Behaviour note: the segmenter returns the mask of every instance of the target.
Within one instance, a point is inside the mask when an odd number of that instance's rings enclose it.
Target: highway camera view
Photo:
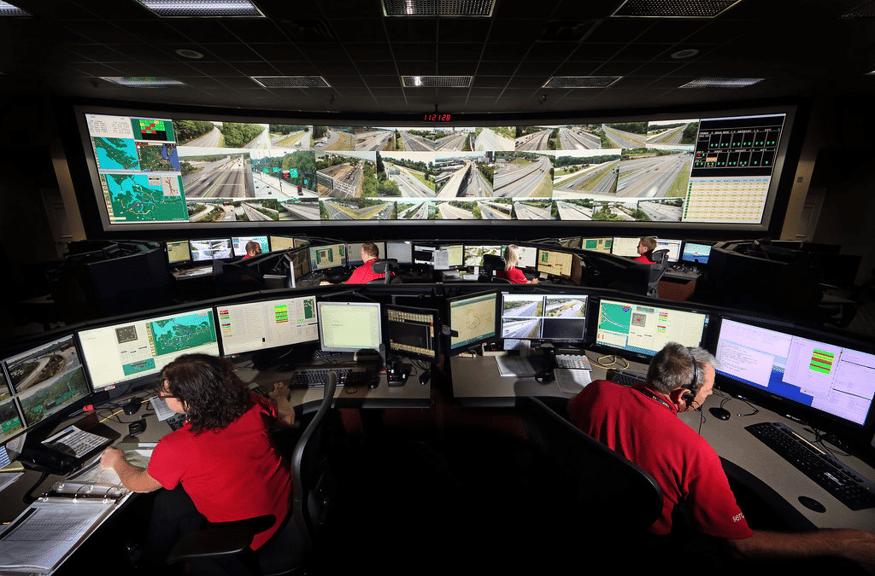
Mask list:
[[[182,222],[196,223],[349,220],[520,220],[760,223],[784,123],[784,115],[555,125],[494,126],[337,126],[255,123],[85,114],[94,156],[95,176],[109,223]]]

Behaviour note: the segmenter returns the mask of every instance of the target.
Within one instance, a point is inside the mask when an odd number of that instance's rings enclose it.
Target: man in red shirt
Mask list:
[[[373,243],[363,243],[360,253],[363,264],[356,268],[345,283],[348,284],[364,284],[377,279],[385,279],[385,274],[379,274],[373,271],[372,266],[379,258],[379,248]],[[328,281],[322,281],[319,285],[326,285],[331,283]]]
[[[667,535],[672,532],[676,509],[683,509],[693,530],[726,543],[733,554],[742,559],[796,559],[832,556],[875,565],[875,534],[856,530],[824,530],[796,533],[752,531],[736,502],[716,452],[704,439],[677,417],[677,413],[699,408],[711,392],[714,384],[716,359],[702,348],[687,348],[673,342],[668,344],[652,359],[645,384],[629,388],[603,380],[590,383],[569,404],[570,419],[582,430],[646,470],[663,489],[664,505],[662,514],[648,531],[655,535]]]
[[[103,453],[101,465],[116,471],[124,487],[136,492],[151,492],[165,487],[155,502],[146,545],[149,560],[161,563],[174,542],[184,533],[198,529],[205,519],[211,522],[227,522],[269,515],[274,517],[273,526],[255,536],[250,548],[256,550],[269,540],[290,513],[292,499],[291,471],[289,461],[278,453],[269,430],[274,423],[286,427],[294,425],[294,410],[288,402],[288,389],[277,385],[272,396],[278,404],[250,392],[235,374],[233,366],[222,358],[201,354],[182,355],[163,369],[159,378],[159,394],[171,410],[187,415],[183,427],[163,437],[154,449],[147,469],[136,467],[128,462],[121,451],[111,447]]]
[[[653,237],[645,237],[640,239],[637,248],[638,256],[633,260],[640,263],[653,264],[656,262],[652,258],[652,254],[657,246],[657,240]]]

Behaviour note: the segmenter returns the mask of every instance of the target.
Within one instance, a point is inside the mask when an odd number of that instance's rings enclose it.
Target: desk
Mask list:
[[[719,405],[725,397],[718,390],[707,399],[702,411],[706,419],[701,428],[701,434],[725,461],[735,465],[775,492],[775,496],[786,502],[777,502],[778,509],[789,505],[788,522],[799,526],[801,517],[815,528],[855,528],[875,532],[875,509],[852,511],[833,497],[743,428],[750,424],[765,421],[785,423],[807,439],[813,438],[803,425],[760,407],[758,414],[751,416],[738,416],[755,411],[748,403],[737,399],[728,400],[723,406],[733,414],[729,420],[723,421],[710,415],[708,408]],[[570,399],[576,392],[556,382],[541,384],[533,378],[509,378],[500,376],[493,357],[461,358],[452,358],[452,380],[454,399],[464,407],[513,407],[520,396],[532,396]],[[843,456],[835,449],[835,456],[868,479],[875,480],[875,469],[853,456]],[[822,503],[827,510],[822,513],[814,512],[799,503],[798,496],[808,496]],[[697,431],[702,416],[692,411],[680,414],[681,419]],[[604,378],[606,370],[593,362],[592,380]],[[646,367],[640,364],[632,364],[630,368],[644,375]],[[586,352],[592,362],[597,354]],[[759,484],[750,488],[755,491],[763,487]],[[742,483],[750,479],[735,477]]]

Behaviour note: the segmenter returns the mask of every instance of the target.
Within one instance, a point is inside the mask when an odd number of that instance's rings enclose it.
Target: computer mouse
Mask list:
[[[123,407],[123,410],[126,415],[133,415],[137,413],[142,403],[142,399],[138,397],[134,397],[127,402]]]
[[[141,418],[142,419],[129,423],[129,433],[131,436],[135,436],[145,431],[146,429],[146,420]]]
[[[425,385],[429,382],[430,378],[430,371],[425,371],[420,374],[419,379],[420,384],[424,386]]]
[[[731,417],[731,413],[727,410],[721,407],[713,407],[708,410],[714,417],[720,420],[727,420]]]
[[[368,381],[368,388],[370,389],[374,389],[378,387],[380,381],[379,376],[372,376]]]

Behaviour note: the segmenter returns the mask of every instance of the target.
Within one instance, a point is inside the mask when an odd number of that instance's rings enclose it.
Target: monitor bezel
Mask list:
[[[500,295],[498,325],[498,336],[502,341],[509,340],[527,340],[538,343],[550,343],[556,345],[566,345],[566,347],[583,348],[588,344],[591,329],[590,325],[591,303],[593,299],[592,294],[576,291],[556,291],[546,292],[510,291],[504,290]],[[545,302],[547,298],[571,298],[580,297],[584,298],[583,335],[579,338],[548,338],[541,336],[534,338],[504,338],[503,333],[504,317],[501,313],[504,307],[505,297],[509,295],[519,295],[539,297]],[[543,334],[543,325],[541,330]]]
[[[442,351],[442,327],[440,314],[437,309],[429,308],[421,308],[387,303],[382,305],[383,313],[383,331],[384,329],[383,340],[387,356],[408,358],[425,361],[432,363],[438,363],[440,359]],[[389,327],[392,323],[388,318],[388,314],[390,310],[420,314],[427,314],[431,317],[434,328],[433,345],[434,357],[410,351],[392,349],[389,340]]]
[[[319,346],[321,351],[325,352],[348,353],[353,354],[361,350],[379,350],[383,343],[382,310],[382,305],[377,302],[333,301],[335,300],[317,300],[317,311],[319,338]],[[377,331],[379,340],[376,347],[367,347],[351,348],[335,346],[327,346],[325,342],[323,326],[323,307],[341,307],[360,306],[366,308],[376,308]]]
[[[444,349],[447,356],[456,356],[467,352],[472,349],[476,348],[487,342],[496,341],[500,340],[499,325],[499,314],[500,290],[496,289],[494,290],[485,290],[467,293],[452,297],[446,298],[446,316],[450,329],[453,330],[452,322],[453,320],[453,304],[491,295],[495,299],[493,312],[494,316],[493,334],[485,336],[480,336],[475,339],[460,345],[453,346],[452,341],[452,337],[450,334],[444,344]]]
[[[252,300],[241,300],[217,303],[213,305],[214,315],[218,322],[217,327],[217,333],[221,357],[230,358],[248,354],[253,354],[298,346],[309,345],[318,342],[318,327],[314,338],[296,342],[285,342],[256,348],[252,347],[241,350],[229,351],[226,347],[226,342],[221,330],[221,308],[235,306],[265,306],[292,301],[312,298],[314,305],[314,320],[318,326],[318,309],[316,294],[301,294],[289,293],[286,297]]]

